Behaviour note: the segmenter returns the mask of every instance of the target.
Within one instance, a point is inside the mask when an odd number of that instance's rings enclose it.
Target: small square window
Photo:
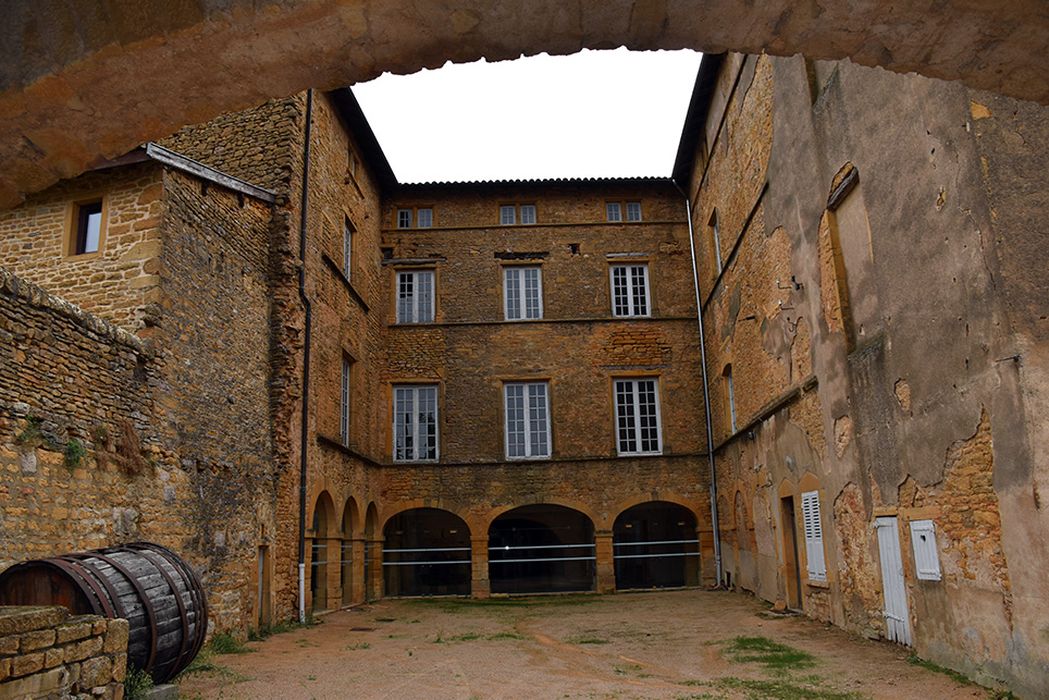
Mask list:
[[[536,224],[536,209],[535,205],[521,205],[520,212],[521,224]]]
[[[71,247],[73,255],[80,255],[98,252],[101,238],[102,206],[101,200],[77,204],[74,213],[75,236]]]
[[[433,224],[433,212],[432,208],[421,208],[416,211],[417,227],[420,228],[430,228]]]
[[[511,205],[500,206],[500,225],[512,225],[516,224],[516,208]]]
[[[641,206],[640,202],[628,202],[626,205],[627,221],[632,222],[638,222],[642,220],[641,211]]]
[[[618,222],[622,221],[621,205],[617,202],[606,203],[606,210],[607,220],[610,222]]]
[[[412,209],[398,209],[397,216],[397,228],[412,228]]]

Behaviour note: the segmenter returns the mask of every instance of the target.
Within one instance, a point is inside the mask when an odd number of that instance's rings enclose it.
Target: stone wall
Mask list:
[[[85,310],[134,333],[155,323],[155,309],[150,305],[157,301],[158,265],[161,244],[159,227],[163,214],[161,169],[156,163],[143,163],[138,165],[88,173],[75,179],[66,181],[30,198],[21,207],[0,213],[0,265],[56,293]],[[69,254],[69,240],[75,235],[73,217],[74,202],[96,198],[103,199],[103,219],[99,253],[74,256]]]
[[[10,607],[0,607],[0,697],[22,700],[32,700],[38,698],[100,698],[104,700],[121,700],[127,661],[128,621],[123,619],[109,619],[94,615],[71,616],[63,607]]]
[[[1044,634],[1028,623],[1046,589],[1026,574],[1042,522],[1021,382],[1025,343],[1013,335],[1011,322],[1030,320],[1013,291],[1029,287],[1030,276],[1004,266],[992,239],[1023,246],[1031,227],[1026,205],[1006,204],[1006,182],[1021,188],[1027,179],[1009,170],[990,171],[991,156],[1044,161],[1037,116],[1025,105],[987,104],[959,86],[863,69],[851,64],[730,55],[718,79],[705,128],[709,142],[692,187],[715,427],[720,517],[726,568],[734,584],[870,637],[885,635],[879,546],[873,525],[876,517],[897,517],[915,652],[990,683],[1003,681],[1034,697],[1046,690]],[[808,580],[802,535],[798,563],[792,561],[787,504],[792,502],[799,534],[802,491],[819,493],[827,581]],[[941,581],[920,580],[916,572],[909,523],[928,519],[935,523]],[[724,272],[718,274],[708,221],[717,206]],[[731,364],[738,433],[730,431],[725,366]],[[1023,143],[998,131],[1030,136]]]

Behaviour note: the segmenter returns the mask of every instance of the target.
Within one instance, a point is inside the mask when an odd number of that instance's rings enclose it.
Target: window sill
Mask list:
[[[625,458],[648,457],[659,457],[664,455],[661,450],[656,452],[637,452],[617,453],[617,458]]]
[[[369,313],[370,309],[368,305],[355,288],[352,283],[345,275],[342,270],[334,260],[325,253],[322,253],[322,259],[326,265],[334,275],[337,278],[341,281],[354,300],[358,303],[365,313]]]
[[[830,589],[830,582],[825,580],[806,579],[806,585],[811,588],[826,589]]]

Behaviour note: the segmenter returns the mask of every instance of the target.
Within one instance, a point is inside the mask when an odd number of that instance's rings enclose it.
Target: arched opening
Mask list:
[[[662,501],[654,501],[633,506],[618,516],[613,527],[613,553],[617,589],[644,589],[691,586],[698,585],[700,558],[696,518],[690,510],[680,505]]]
[[[391,596],[469,595],[471,580],[471,548],[469,528],[461,518],[451,512],[434,508],[416,508],[399,513],[391,518],[384,527],[383,565],[385,594]]]
[[[354,527],[358,517],[356,503],[353,498],[349,498],[344,506],[342,524],[340,554],[340,583],[342,591],[342,601],[345,606],[353,603],[353,543]]]
[[[312,523],[310,582],[312,609],[316,611],[328,609],[328,565],[330,558],[328,538],[334,527],[334,508],[330,495],[326,492],[322,492],[315,505]]]
[[[536,593],[589,591],[594,589],[596,565],[596,553],[593,522],[585,514],[567,507],[546,504],[519,507],[501,515],[489,527],[489,577],[492,593]]]

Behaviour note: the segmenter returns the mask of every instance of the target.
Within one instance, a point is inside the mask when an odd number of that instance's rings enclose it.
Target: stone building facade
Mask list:
[[[1019,692],[1039,697],[1047,692],[1046,589],[1040,572],[1047,521],[1040,495],[1047,463],[1038,445],[1044,427],[1035,415],[1044,401],[1044,305],[1033,301],[1045,275],[1017,267],[1017,252],[1036,248],[1045,193],[1026,168],[1047,162],[1045,109],[954,85],[840,63],[731,55],[704,61],[675,175],[688,180],[707,343],[724,582],[864,635],[900,641],[922,656],[986,681],[1005,680]]]
[[[200,568],[221,628],[245,630],[305,610],[321,611],[384,595],[473,594],[712,584],[732,585],[866,636],[896,639],[939,663],[1037,695],[1047,690],[1049,660],[1037,566],[1047,525],[1039,495],[1047,458],[1037,408],[1046,403],[1043,294],[1046,281],[1018,261],[1045,262],[1036,217],[1047,202],[1028,174],[1045,162],[1043,109],[943,83],[836,63],[729,54],[704,57],[672,178],[399,184],[350,90],[304,93],[196,126],[35,196],[20,208],[0,214],[0,357],[0,454],[9,479],[0,490],[5,562],[145,537],[182,551]],[[73,231],[100,204],[98,251],[70,255]],[[710,389],[709,451],[703,380]],[[700,314],[707,362],[701,363]]]

